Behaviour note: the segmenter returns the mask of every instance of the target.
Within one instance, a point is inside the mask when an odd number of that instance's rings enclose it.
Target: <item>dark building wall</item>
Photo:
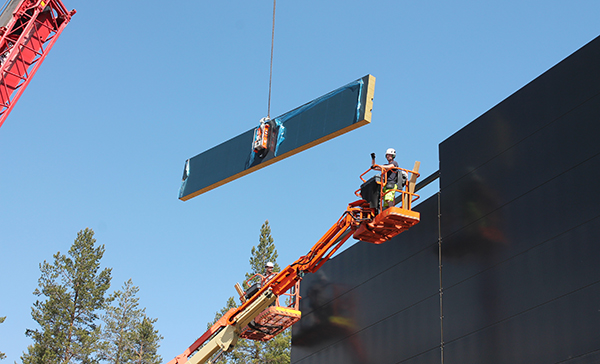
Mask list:
[[[597,190],[600,167],[600,39],[596,39],[470,124],[440,144],[441,225],[443,270],[444,352],[445,363],[567,363],[575,358],[581,362],[595,362],[599,357],[585,361],[585,356],[600,350],[600,268],[597,259],[600,255],[599,237],[600,195]]]
[[[324,265],[320,272],[304,279],[301,290],[303,319],[293,329],[292,363],[439,363],[514,363],[563,363],[576,364],[600,362],[600,194],[597,187],[600,175],[600,39],[597,38],[440,144],[440,194],[420,203],[421,223],[380,246],[358,243]],[[438,242],[441,234],[441,268],[439,267]]]
[[[438,201],[436,196],[419,204],[421,215],[429,217],[388,243],[377,245],[360,242],[327,263],[315,274],[309,275],[303,280],[301,288],[301,309],[303,317],[293,328],[292,363],[391,363],[396,354],[402,352],[408,357],[429,358],[424,361],[414,360],[409,363],[431,362],[431,358],[439,358],[439,294],[437,214]]]

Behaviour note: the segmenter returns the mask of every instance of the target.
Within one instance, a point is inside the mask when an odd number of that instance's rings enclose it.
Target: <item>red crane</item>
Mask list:
[[[68,11],[60,0],[10,0],[0,15],[0,127],[2,125],[61,33],[76,12],[75,10]]]

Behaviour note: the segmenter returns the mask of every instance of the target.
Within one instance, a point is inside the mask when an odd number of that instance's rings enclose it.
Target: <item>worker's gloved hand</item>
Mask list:
[[[376,155],[375,157],[375,153],[371,153],[371,158],[374,159],[375,159]]]

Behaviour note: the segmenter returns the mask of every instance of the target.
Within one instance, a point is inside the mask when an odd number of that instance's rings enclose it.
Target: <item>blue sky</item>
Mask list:
[[[267,113],[273,1],[101,1],[63,0],[67,8],[78,10],[0,131],[0,316],[8,316],[0,328],[0,351],[7,353],[7,364],[17,360],[30,342],[23,332],[36,326],[30,315],[41,262],[68,250],[80,229],[93,228],[97,242],[107,247],[102,266],[113,268],[113,288],[119,288],[129,277],[140,289],[138,297],[164,337],[160,352],[166,362],[182,352],[203,332],[249,268],[250,248],[258,243],[260,225],[268,218],[279,254],[278,264],[285,267],[307,251],[343,213],[360,183],[358,176],[370,166],[370,152],[376,152],[382,163],[385,149],[397,148],[400,166],[410,167],[419,159],[424,178],[438,169],[437,149],[439,143],[600,34],[598,0],[564,1],[533,0],[494,2],[468,1],[278,1],[277,10],[271,115],[275,117],[367,74],[376,76],[373,123],[183,203],[177,197],[185,160],[251,128]],[[437,191],[437,184],[423,191],[424,199]]]

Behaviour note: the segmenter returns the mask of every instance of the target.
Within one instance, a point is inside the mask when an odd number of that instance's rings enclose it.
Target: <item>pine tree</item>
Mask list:
[[[262,363],[269,364],[289,364],[291,361],[291,328],[288,328],[281,333],[265,344],[263,356]]]
[[[264,274],[264,269],[267,262],[272,262],[275,264],[274,271],[279,271],[279,267],[276,262],[278,255],[271,232],[268,220],[266,220],[260,228],[259,245],[251,247],[251,256],[249,260],[250,266],[250,273],[246,273],[246,279],[257,273]]]
[[[291,329],[288,329],[268,342],[262,342],[244,339],[238,340],[236,345],[230,353],[225,353],[214,363],[225,364],[290,364],[291,338]],[[267,262],[273,262],[275,266],[274,272],[281,270],[276,262],[278,255],[272,235],[268,220],[261,226],[258,246],[251,247],[251,256],[249,260],[250,266],[250,272],[245,274],[246,280],[257,273],[264,274],[264,268]],[[215,315],[214,323],[232,307],[236,307],[234,298],[230,297],[225,307]]]
[[[139,290],[135,285],[134,287],[130,278],[124,285],[122,291],[118,290],[112,293],[108,300],[113,304],[106,307],[105,313],[102,317],[103,325],[101,330],[102,334],[101,345],[101,359],[111,363],[118,364],[128,362],[130,358],[129,346],[137,324],[142,314],[142,310],[139,309],[138,298],[135,296]]]
[[[6,357],[5,353],[1,352],[0,353],[0,360],[5,359]],[[0,323],[3,323],[5,321],[6,317],[0,317]]]
[[[23,364],[38,364],[47,363],[66,364],[71,362],[89,364],[97,362],[96,354],[99,332],[96,323],[99,311],[105,306],[105,293],[110,286],[111,269],[107,268],[100,270],[100,261],[104,253],[104,245],[95,247],[94,231],[87,228],[79,232],[67,255],[56,253],[52,264],[45,261],[40,265],[41,275],[38,285],[33,294],[43,299],[35,302],[32,308],[32,317],[40,327],[39,329],[26,329],[26,335],[32,338],[34,343],[28,347],[28,352],[22,355]]]
[[[161,357],[155,354],[162,338],[154,328],[155,319],[146,318],[145,309],[139,307],[139,298],[135,296],[139,291],[138,287],[133,285],[132,280],[130,279],[123,285],[122,290],[117,290],[110,296],[109,300],[112,304],[106,307],[106,311],[102,318],[104,324],[102,328],[102,336],[100,352],[100,357],[109,363],[116,364],[135,362],[157,364],[161,362]]]
[[[154,325],[158,319],[150,319],[144,315],[141,322],[137,326],[133,342],[133,351],[134,355],[133,362],[137,364],[160,364],[162,360],[161,356],[157,354],[159,343],[163,338],[154,327]]]

